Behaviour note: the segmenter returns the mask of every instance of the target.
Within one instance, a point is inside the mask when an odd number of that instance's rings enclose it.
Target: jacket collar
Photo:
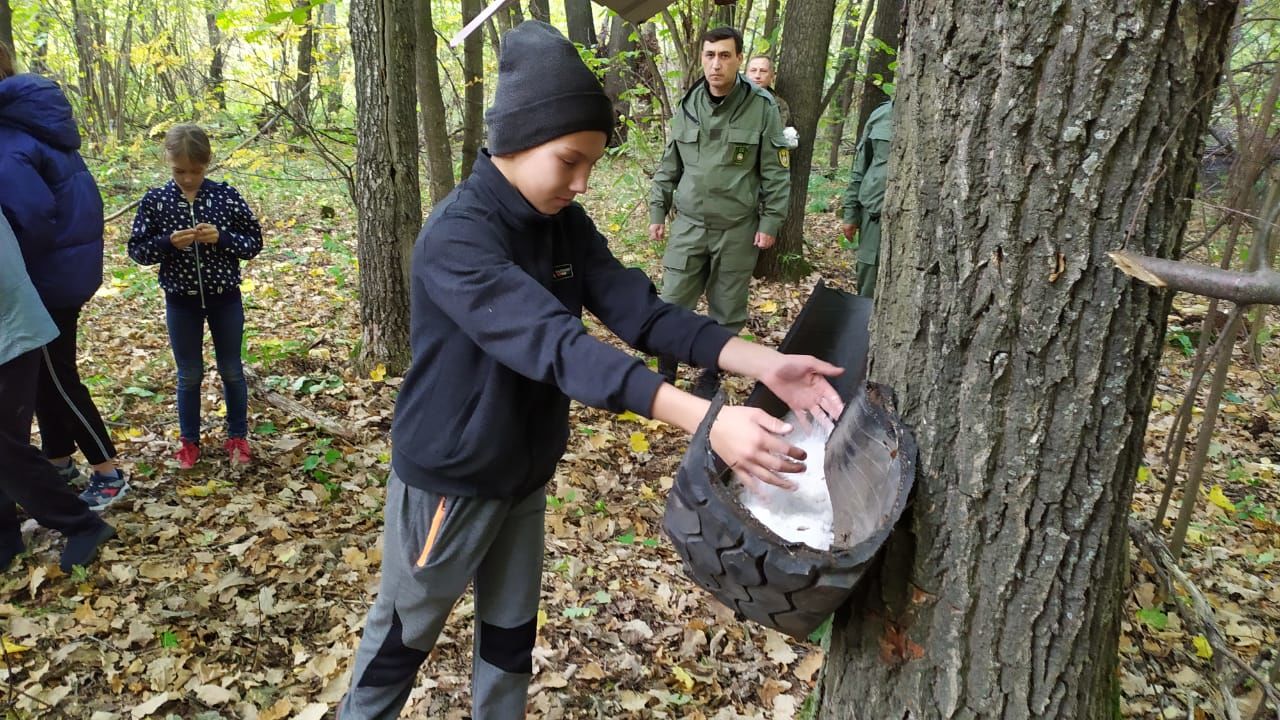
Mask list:
[[[544,224],[554,217],[540,212],[532,206],[501,172],[494,163],[487,149],[482,148],[478,154],[474,163],[471,175],[480,191],[493,199],[501,215],[517,227],[521,227]]]

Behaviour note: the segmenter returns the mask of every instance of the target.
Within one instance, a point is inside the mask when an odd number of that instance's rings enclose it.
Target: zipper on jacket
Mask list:
[[[197,240],[194,244],[197,275],[197,282],[201,303],[202,310],[206,309],[205,298],[203,287],[201,269],[199,245],[200,244]],[[189,203],[192,230],[194,230],[197,223],[194,210],[195,204],[194,200]]]

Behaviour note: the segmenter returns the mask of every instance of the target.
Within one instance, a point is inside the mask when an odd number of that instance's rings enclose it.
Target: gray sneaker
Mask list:
[[[122,470],[117,469],[117,477],[105,476],[95,472],[89,479],[88,486],[84,492],[80,494],[80,499],[86,503],[91,510],[98,511],[103,510],[117,500],[126,495],[130,487],[126,479],[126,473]]]
[[[67,466],[62,466],[54,465],[55,469],[60,477],[69,484],[76,484],[81,479],[82,474],[74,460],[69,460]]]

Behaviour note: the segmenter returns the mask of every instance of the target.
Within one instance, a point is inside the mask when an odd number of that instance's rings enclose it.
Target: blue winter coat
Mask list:
[[[0,81],[0,207],[15,232],[32,281],[47,308],[76,308],[89,300],[102,283],[104,218],[102,200],[94,180],[79,154],[80,136],[67,98],[55,83],[38,75],[20,74]]]

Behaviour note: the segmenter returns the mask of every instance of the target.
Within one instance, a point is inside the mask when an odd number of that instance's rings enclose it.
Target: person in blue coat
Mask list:
[[[0,183],[0,208],[15,233],[30,278],[58,330],[58,336],[41,349],[36,408],[44,453],[68,481],[80,476],[71,457],[77,446],[94,469],[82,498],[98,511],[125,494],[129,485],[116,463],[116,449],[76,366],[78,320],[83,307],[101,286],[103,270],[103,203],[96,184],[79,153],[80,137],[67,97],[54,82],[34,74],[15,74],[10,54],[0,45]]]

